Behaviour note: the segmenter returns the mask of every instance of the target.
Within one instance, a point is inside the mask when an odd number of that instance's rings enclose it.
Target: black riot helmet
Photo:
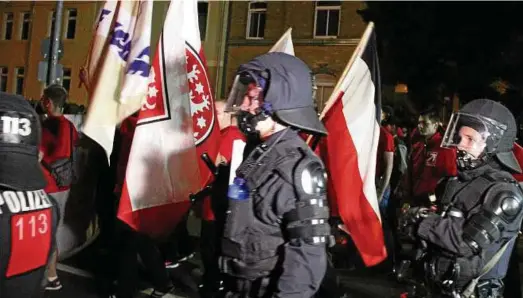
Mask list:
[[[458,112],[453,114],[442,142],[442,147],[458,146],[458,159],[466,154],[460,154],[459,144],[468,141],[471,146],[480,146],[483,153],[479,160],[485,160],[489,157],[494,157],[499,163],[513,172],[521,173],[521,168],[516,159],[512,151],[517,133],[517,128],[515,119],[512,113],[506,107],[499,103],[488,99],[479,99],[471,101],[467,104]],[[464,136],[460,135],[460,130],[472,128],[482,140],[463,140]]]
[[[16,190],[22,190],[26,191],[43,189],[47,183],[45,179],[38,159],[41,134],[41,126],[38,115],[30,103],[21,96],[0,92],[0,185],[6,187]]]
[[[240,66],[228,99],[226,111],[237,112],[250,89],[255,87],[263,91],[259,98],[261,102],[259,113],[253,117],[239,116],[239,125],[241,130],[244,122],[258,121],[270,116],[277,122],[313,134],[327,135],[327,131],[319,119],[313,103],[313,88],[310,68],[301,60],[294,56],[279,52],[272,52],[257,57],[247,63]],[[255,127],[253,123],[250,128]]]

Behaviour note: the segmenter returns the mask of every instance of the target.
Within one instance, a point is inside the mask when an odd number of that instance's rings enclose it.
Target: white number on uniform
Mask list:
[[[18,240],[24,240],[24,236],[28,236],[34,239],[38,235],[47,233],[48,229],[48,220],[46,214],[39,214],[38,216],[32,215],[26,223],[24,223],[24,217],[19,218],[15,225],[18,229]],[[31,230],[25,232],[29,233],[30,231],[30,235],[24,234],[24,228],[28,228]],[[28,223],[29,227],[26,227]]]

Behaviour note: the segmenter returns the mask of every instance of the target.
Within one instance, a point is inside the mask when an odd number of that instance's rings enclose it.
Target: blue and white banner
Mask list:
[[[95,28],[96,32],[93,38],[85,70],[84,78],[89,94],[89,106],[83,128],[83,132],[102,146],[106,152],[108,159],[111,154],[115,128],[117,124],[130,115],[139,110],[147,92],[150,63],[150,47],[152,14],[153,2],[149,0],[139,1],[106,1],[99,15]]]

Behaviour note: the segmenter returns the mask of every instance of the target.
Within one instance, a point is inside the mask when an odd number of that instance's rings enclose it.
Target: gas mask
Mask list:
[[[272,109],[270,103],[263,103],[261,107],[256,109],[254,115],[248,111],[241,110],[237,112],[238,127],[242,133],[250,139],[259,139],[260,137],[259,133],[256,129],[258,122],[263,121],[271,117]]]
[[[457,151],[457,165],[459,170],[463,171],[475,169],[484,164],[488,161],[490,156],[496,154],[497,147],[506,130],[506,125],[495,120],[478,114],[469,114],[461,112],[453,113],[442,141],[442,147],[447,148],[455,147]]]
[[[483,154],[483,155],[476,159],[473,155],[464,150],[459,150],[458,148],[457,153],[457,165],[458,169],[462,171],[471,170],[477,168],[482,165],[487,161],[487,154]]]
[[[272,107],[270,103],[264,102],[264,94],[267,83],[268,74],[266,72],[254,70],[248,70],[240,73],[236,76],[234,83],[227,102],[226,112],[228,110],[235,113],[238,121],[238,127],[243,134],[250,140],[260,139],[259,132],[255,130],[258,123],[272,116]]]

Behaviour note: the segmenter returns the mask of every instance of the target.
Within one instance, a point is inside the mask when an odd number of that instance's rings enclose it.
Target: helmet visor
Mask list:
[[[225,112],[234,113],[240,110],[249,111],[252,107],[255,109],[261,106],[263,101],[263,91],[265,86],[266,80],[254,73],[245,71],[237,75],[236,76],[231,90],[228,97]]]
[[[493,119],[478,115],[473,115],[459,112],[453,114],[447,127],[441,146],[447,148],[456,147],[461,150],[465,150],[469,152],[481,152],[490,153],[496,150],[497,146],[501,140],[507,128],[507,126]]]

